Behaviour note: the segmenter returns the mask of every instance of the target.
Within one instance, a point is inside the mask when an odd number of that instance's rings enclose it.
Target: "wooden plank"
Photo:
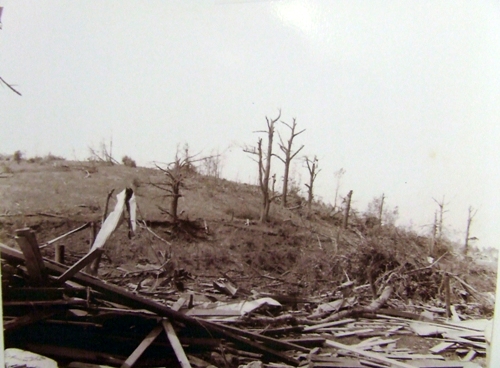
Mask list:
[[[434,353],[438,354],[449,348],[455,344],[451,342],[442,342],[429,349],[433,354]]]
[[[49,310],[45,311],[38,311],[36,310],[26,315],[18,317],[12,320],[6,321],[5,309],[3,313],[4,317],[3,325],[4,333],[12,331],[16,329],[36,322],[40,320],[48,318],[55,314],[59,313],[59,311],[53,311]]]
[[[90,222],[87,223],[62,235],[45,243],[42,245],[40,245],[39,249],[42,249],[68,236],[85,229],[90,226]]]
[[[469,351],[466,355],[462,360],[463,361],[471,361],[476,355],[477,354],[476,351],[472,350],[469,350]]]
[[[464,368],[469,367],[480,368],[480,366],[472,365],[474,366],[466,365],[471,363],[469,363],[457,361],[446,361],[426,360],[422,360],[412,363],[415,364],[413,367],[424,368]]]
[[[240,317],[242,312],[230,310],[223,310],[215,308],[205,309],[198,309],[192,308],[194,309],[189,309],[186,313],[186,315],[196,317],[196,316],[203,317],[209,316],[222,317],[220,316],[227,317]]]
[[[165,331],[173,349],[180,364],[182,368],[191,368],[191,365],[174,330],[171,324],[167,318],[162,320],[163,327]]]
[[[385,356],[392,359],[411,360],[445,360],[444,356],[439,355],[427,354],[423,354],[403,353],[393,353]]]
[[[207,321],[202,321],[205,322],[204,328],[212,328],[212,330],[221,334],[227,338],[225,339],[236,341],[246,345],[261,352],[268,357],[274,358],[293,366],[299,366],[299,361],[280,352],[274,350],[266,346],[261,344],[261,342],[265,343],[274,347],[281,348],[287,350],[295,350],[309,353],[310,349],[305,348],[298,345],[262,336],[243,330],[229,326],[219,325]],[[253,337],[256,340],[259,336],[262,340],[258,342],[249,339]]]
[[[21,301],[3,301],[3,307],[22,306],[40,307],[61,306],[68,306],[87,305],[87,301],[85,299],[75,298],[71,298],[67,299],[57,300],[53,300]]]
[[[299,345],[290,343],[254,333],[234,327],[226,325],[216,325],[209,321],[203,321],[205,325],[207,324],[217,328],[222,331],[231,332],[235,334],[265,343],[271,345],[275,348],[285,350],[294,350],[302,352],[309,353],[310,349],[303,347]]]
[[[321,337],[313,336],[315,337],[305,337],[294,339],[284,339],[283,341],[295,344],[306,347],[322,347],[325,341],[325,338]]]
[[[186,300],[185,298],[181,297],[172,305],[172,309],[175,311],[179,311],[180,309],[184,304]]]
[[[356,321],[355,319],[350,318],[337,321],[324,323],[304,327],[303,331],[306,332],[313,331],[322,328],[337,326],[342,325]]]
[[[134,365],[144,352],[153,342],[156,339],[163,329],[162,325],[158,324],[145,338],[132,353],[121,366],[121,368],[130,368]]]
[[[357,348],[365,350],[365,349],[369,349],[375,346],[386,345],[393,343],[399,340],[400,339],[388,339],[384,340],[377,337],[376,336],[373,340],[369,341],[370,339],[362,341],[362,342],[354,346],[358,347]]]
[[[36,238],[35,234],[30,228],[26,228],[22,229],[15,230],[16,235],[15,239],[24,254],[25,262],[29,277],[31,283],[35,285],[44,285],[47,281],[47,274]]]
[[[382,355],[375,353],[358,349],[358,348],[347,345],[331,340],[326,340],[326,344],[329,346],[353,352],[361,356],[364,356],[376,360],[376,361],[386,363],[396,367],[403,368],[414,368],[416,366],[390,359]]]
[[[358,330],[354,330],[343,332],[337,333],[333,335],[338,338],[342,337],[346,337],[354,335],[358,335],[364,333],[371,332],[375,331],[372,329],[362,329]]]
[[[366,368],[366,366],[361,364],[359,360],[353,359],[345,358],[340,361],[334,362],[336,361],[326,362],[316,362],[315,361],[313,365],[310,365],[310,367],[319,368]],[[383,367],[386,368],[386,366]]]
[[[460,337],[456,336],[452,336],[448,337],[447,334],[444,334],[444,338],[445,337],[447,341],[452,341],[468,345],[473,346],[480,349],[485,349],[487,348],[487,344],[485,343],[476,342]]]
[[[62,284],[77,274],[81,270],[92,262],[93,260],[98,258],[102,253],[102,249],[95,249],[87,254],[76,263],[59,277],[54,281],[54,284]]]

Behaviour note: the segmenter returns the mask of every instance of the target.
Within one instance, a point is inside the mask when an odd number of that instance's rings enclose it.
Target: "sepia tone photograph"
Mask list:
[[[5,367],[48,368],[148,367],[241,368],[330,367],[500,367],[500,331],[497,277],[500,232],[499,163],[500,123],[500,5],[497,1],[283,0],[76,0],[0,0],[0,222],[2,357]]]

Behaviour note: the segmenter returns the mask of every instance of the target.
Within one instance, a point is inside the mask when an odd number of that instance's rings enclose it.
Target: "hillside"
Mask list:
[[[119,228],[107,244],[101,272],[103,277],[110,276],[117,267],[133,269],[138,263],[160,265],[167,261],[172,269],[184,269],[194,275],[216,278],[228,274],[246,288],[259,288],[265,286],[271,291],[286,294],[309,296],[332,292],[341,284],[350,280],[376,294],[389,282],[396,288],[395,298],[402,302],[417,301],[442,303],[441,288],[445,271],[455,275],[482,295],[473,295],[488,316],[492,311],[491,296],[495,289],[495,262],[485,262],[479,253],[463,257],[453,244],[443,240],[436,248],[434,258],[439,260],[431,267],[427,259],[430,239],[393,226],[379,226],[362,216],[353,216],[347,229],[341,229],[339,216],[322,204],[315,203],[310,213],[301,203],[301,197],[292,198],[292,211],[274,203],[271,208],[271,221],[264,224],[258,222],[260,199],[258,187],[192,173],[188,178],[179,204],[180,222],[174,226],[158,207],[168,208],[168,201],[163,192],[148,183],[164,180],[160,170],[99,163],[41,159],[36,162],[3,161],[0,183],[0,242],[14,246],[14,229],[29,226],[36,230],[38,242],[42,244],[89,221],[101,222],[108,192],[113,189],[117,193],[126,187],[134,188],[137,198],[140,225],[136,236],[128,240],[126,226]],[[75,261],[88,251],[91,235],[89,229],[62,240],[66,247],[68,262]],[[466,293],[458,280],[452,283],[454,303],[461,302]],[[53,246],[42,249],[45,255],[52,256]],[[114,197],[109,204],[114,207]]]

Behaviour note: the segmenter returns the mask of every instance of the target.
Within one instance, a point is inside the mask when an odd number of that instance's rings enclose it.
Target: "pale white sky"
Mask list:
[[[44,1],[0,0],[4,8],[0,33],[0,75],[23,93],[21,98],[6,88],[0,88],[0,153],[12,153],[20,148],[29,156],[51,153],[73,159],[88,158],[88,147],[113,136],[113,150],[118,159],[127,154],[145,166],[154,161],[172,161],[178,144],[189,143],[193,152],[225,151],[224,177],[245,181],[255,181],[256,165],[240,148],[245,144],[254,144],[259,136],[252,131],[265,129],[265,116],[275,117],[281,107],[283,120],[289,123],[296,116],[299,129],[307,130],[297,138],[297,145],[305,143],[304,154],[318,156],[321,169],[316,186],[318,196],[332,204],[335,190],[334,171],[345,168],[340,195],[352,189],[355,208],[363,211],[371,199],[385,192],[387,206],[400,206],[400,225],[413,223],[416,230],[432,221],[437,206],[432,197],[450,202],[444,219],[450,235],[463,237],[469,204],[479,209],[470,234],[479,238],[478,245],[500,247],[500,215],[498,158],[500,103],[500,7],[497,1],[351,1],[99,1]],[[297,161],[295,172],[304,184],[308,174]],[[280,176],[283,166],[276,159],[274,168]]]

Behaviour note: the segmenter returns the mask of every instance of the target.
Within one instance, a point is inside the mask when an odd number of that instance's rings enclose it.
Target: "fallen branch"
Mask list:
[[[60,236],[45,243],[39,247],[41,249],[46,247],[66,237],[89,227],[91,223],[89,222],[85,224]]]
[[[435,261],[431,264],[427,266],[413,270],[409,271],[404,274],[408,275],[411,274],[425,270],[430,269],[440,261],[448,252],[446,252],[442,255]]]
[[[142,220],[142,222],[144,226],[145,229],[149,232],[155,237],[166,244],[171,246],[172,244],[158,235],[150,229],[147,225],[145,220]]]
[[[393,289],[391,286],[387,285],[378,299],[374,300],[369,306],[365,307],[359,307],[353,308],[348,310],[340,311],[320,320],[315,321],[304,319],[306,320],[301,320],[311,325],[319,324],[336,321],[341,319],[358,316],[366,313],[370,314],[375,312],[379,309],[386,303],[393,291]]]

